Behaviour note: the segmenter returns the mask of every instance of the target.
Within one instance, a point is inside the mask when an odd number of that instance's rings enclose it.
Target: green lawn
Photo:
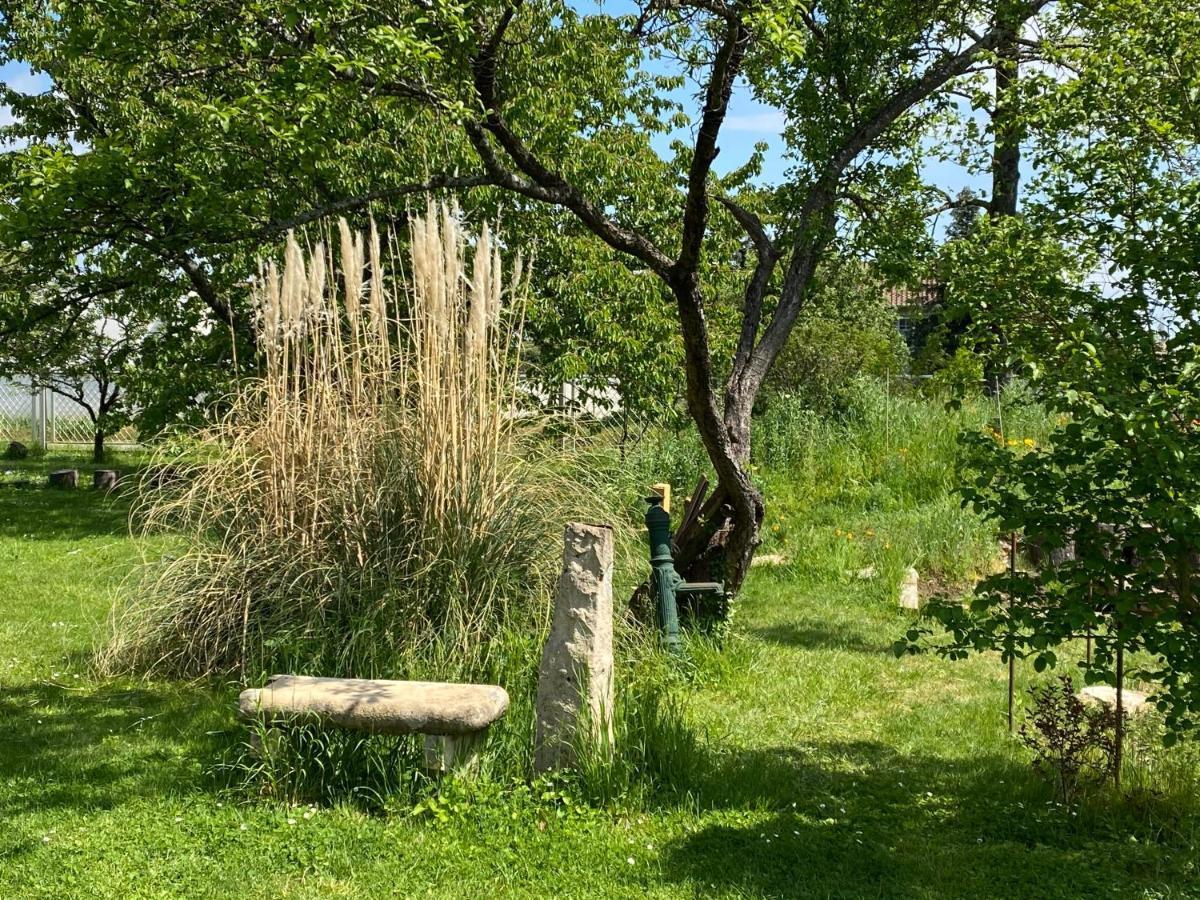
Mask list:
[[[732,666],[701,680],[688,695],[693,721],[706,732],[710,772],[693,799],[646,812],[567,808],[517,785],[496,787],[447,811],[445,821],[340,808],[288,808],[222,791],[211,767],[240,734],[232,712],[237,686],[97,682],[88,675],[88,654],[119,584],[138,554],[120,501],[78,492],[0,486],[0,764],[0,897],[324,897],[328,896],[535,897],[1173,897],[1200,896],[1198,825],[1168,803],[1101,796],[1074,811],[1058,808],[1030,773],[1025,753],[1004,731],[1005,673],[994,657],[954,664],[920,656],[897,661],[887,651],[909,619],[891,606],[883,583],[849,578],[800,579],[792,569],[755,569],[737,613]]]

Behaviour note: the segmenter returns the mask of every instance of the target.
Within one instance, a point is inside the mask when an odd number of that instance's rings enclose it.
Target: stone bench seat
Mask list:
[[[510,700],[504,688],[494,685],[333,678],[289,675],[277,675],[262,688],[245,690],[239,696],[239,711],[243,718],[272,722],[294,718],[310,718],[323,723],[383,735],[421,734],[426,736],[426,758],[431,767],[446,770],[472,760],[489,726],[506,712]]]

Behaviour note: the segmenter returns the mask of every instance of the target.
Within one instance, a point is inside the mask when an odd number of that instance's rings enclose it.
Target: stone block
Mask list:
[[[239,711],[244,718],[284,719],[290,716],[307,717],[346,728],[381,734],[405,734],[464,735],[484,730],[507,710],[510,698],[502,687],[490,685],[330,678],[287,675],[278,675],[263,688],[243,690],[239,698]]]
[[[1103,705],[1115,710],[1116,704],[1116,687],[1105,685],[1090,685],[1081,689],[1077,694],[1077,698],[1086,704],[1097,705]],[[1126,714],[1135,715],[1153,708],[1146,693],[1126,688],[1122,692],[1122,709]]]

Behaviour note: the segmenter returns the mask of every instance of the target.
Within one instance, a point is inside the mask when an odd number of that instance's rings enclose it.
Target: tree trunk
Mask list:
[[[96,429],[94,433],[93,446],[93,462],[100,463],[104,462],[105,446],[105,436],[103,430]]]
[[[1019,35],[1022,17],[1009,8],[1006,0],[1000,0],[993,25],[1001,32],[1002,37],[996,49],[997,58],[995,73],[993,125],[994,135],[992,166],[992,195],[990,210],[993,217],[1015,216],[1017,208],[1021,153],[1021,132],[1019,114]]]
[[[687,534],[679,536],[676,558],[676,568],[685,579],[691,581],[723,581],[727,594],[732,595],[740,589],[759,541],[758,537],[764,513],[763,498],[743,472],[744,481],[738,478],[731,486],[720,483],[704,505],[695,525]]]
[[[749,475],[751,409],[755,398],[747,391],[727,390],[724,415],[717,415],[716,394],[711,379],[705,334],[703,353],[698,352],[694,341],[688,341],[689,321],[684,317],[685,350],[689,350],[688,381],[688,407],[717,476],[717,487],[704,505],[695,527],[680,538],[676,556],[676,569],[689,581],[721,580],[728,594],[734,594],[740,589],[750,565],[764,515],[764,502]],[[691,352],[697,353],[696,365],[692,364]],[[692,310],[700,309],[693,296]],[[703,329],[703,319],[700,313],[698,325]]]

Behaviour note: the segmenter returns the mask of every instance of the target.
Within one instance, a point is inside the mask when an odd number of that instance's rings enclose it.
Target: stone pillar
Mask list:
[[[899,606],[904,609],[919,610],[921,605],[919,582],[919,574],[915,568],[909,567],[901,584],[899,595]]]
[[[541,658],[536,706],[535,771],[540,772],[570,767],[575,761],[575,743],[581,724],[585,723],[591,733],[584,738],[612,742],[613,666],[612,638],[613,634],[612,579],[615,539],[610,526],[573,523],[566,525],[562,573],[558,580],[551,630]]]

